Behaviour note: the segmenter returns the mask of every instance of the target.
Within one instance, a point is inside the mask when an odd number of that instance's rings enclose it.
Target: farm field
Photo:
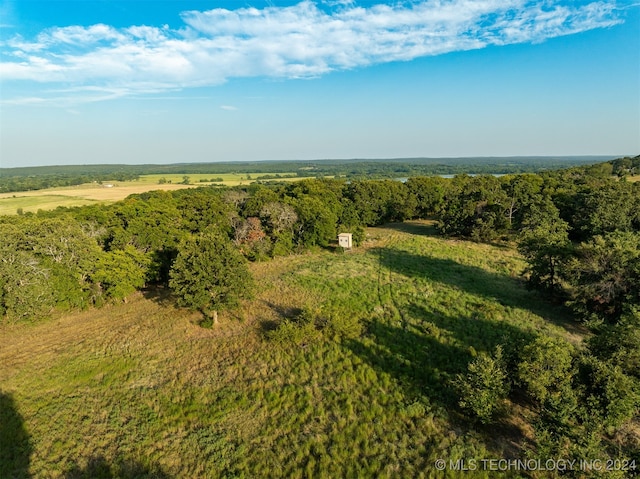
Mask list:
[[[206,174],[178,175],[142,175],[139,180],[131,181],[118,181],[87,184],[69,187],[62,187],[24,192],[6,193],[0,193],[0,215],[9,215],[16,214],[20,208],[22,212],[36,212],[40,209],[45,210],[55,209],[60,206],[65,207],[81,206],[94,203],[109,203],[121,200],[132,194],[138,194],[153,190],[173,190],[217,184],[228,186],[248,185],[264,173],[258,173],[251,174],[224,174],[216,175]],[[279,181],[298,181],[303,177],[278,178]],[[222,178],[222,182],[200,181],[213,178]],[[180,184],[183,180],[184,176],[188,176],[190,181],[188,185]],[[161,179],[167,181],[160,184]],[[104,186],[111,183],[111,187]]]
[[[220,324],[210,330],[199,326],[200,315],[176,308],[165,289],[133,294],[126,303],[57,317],[35,324],[0,325],[0,391],[1,411],[12,427],[1,429],[0,444],[11,448],[14,477],[201,477],[446,477],[433,467],[436,459],[525,457],[524,444],[530,439],[533,411],[512,403],[498,428],[475,427],[457,415],[452,381],[478,351],[492,351],[497,344],[516,349],[519,341],[539,334],[564,337],[578,346],[585,333],[563,308],[544,303],[524,286],[519,277],[525,263],[511,248],[435,237],[432,223],[421,221],[368,229],[365,245],[344,254],[326,250],[251,264],[258,292],[238,310],[220,315]],[[475,471],[473,477],[514,477],[507,472]],[[467,471],[447,471],[447,477],[470,477]],[[307,327],[309,316],[323,327]]]

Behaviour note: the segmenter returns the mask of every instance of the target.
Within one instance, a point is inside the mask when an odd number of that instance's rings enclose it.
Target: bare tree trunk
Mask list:
[[[212,312],[212,316],[213,324],[216,325],[218,324],[218,314],[217,310],[215,310]]]

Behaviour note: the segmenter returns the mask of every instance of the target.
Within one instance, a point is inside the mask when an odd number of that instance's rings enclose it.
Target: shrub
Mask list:
[[[581,380],[583,391],[583,404],[587,405],[584,411],[585,418],[591,419],[596,418],[601,425],[610,430],[619,427],[630,419],[637,413],[640,406],[639,401],[639,396],[636,382],[630,377],[624,374],[620,368],[608,362],[600,360],[592,356],[585,356],[580,366]]]
[[[469,413],[483,423],[489,423],[500,409],[509,391],[509,384],[503,358],[502,347],[498,345],[493,356],[481,352],[468,366],[468,371],[466,375],[458,375],[457,383],[460,394],[460,406]]]
[[[573,357],[571,346],[564,341],[546,336],[540,336],[530,344],[524,347],[521,361],[518,367],[518,378],[526,387],[531,396],[542,404],[551,395],[557,395],[561,390],[561,383],[569,378]]]
[[[322,335],[321,329],[323,325],[320,322],[316,311],[310,308],[305,308],[299,315],[291,319],[285,319],[278,325],[276,329],[271,331],[267,334],[268,338],[276,343],[286,346],[296,345],[297,346],[305,346],[320,339]]]

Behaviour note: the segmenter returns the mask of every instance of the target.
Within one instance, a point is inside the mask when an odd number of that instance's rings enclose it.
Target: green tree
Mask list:
[[[63,308],[86,307],[91,301],[91,286],[89,278],[97,259],[102,252],[89,225],[82,225],[68,214],[43,218],[38,216],[21,218],[17,226],[17,233],[4,235],[5,246],[32,258],[25,264],[38,265],[39,271],[47,271],[47,287],[42,291],[52,291],[55,305]]]
[[[427,218],[438,213],[443,206],[445,192],[448,187],[449,183],[447,179],[439,177],[410,177],[405,184],[410,196],[414,198],[415,204],[415,216],[418,218]]]
[[[635,209],[637,205],[636,192],[632,183],[608,179],[603,181],[582,187],[575,197],[576,204],[572,220],[575,232],[575,239],[584,241],[594,236],[616,231],[632,231],[634,218],[637,213]]]
[[[177,209],[183,223],[187,230],[193,233],[201,232],[213,226],[222,231],[229,231],[231,227],[230,222],[230,218],[235,209],[232,205],[226,202],[218,190],[205,188],[198,188],[196,189],[184,189],[173,192],[172,196],[175,200]]]
[[[619,322],[614,325],[603,325],[598,333],[587,340],[589,351],[595,356],[603,360],[609,361],[613,365],[619,367],[625,374],[633,376],[640,380],[640,310],[631,310],[623,314]]]
[[[213,231],[209,231],[188,237],[181,242],[178,248],[178,254],[170,272],[170,280],[169,284],[177,296],[179,304],[202,312],[206,318],[211,318],[216,324],[218,311],[237,305],[240,299],[249,295],[252,289],[253,282],[245,259],[232,244],[228,237]]]
[[[583,412],[583,419],[587,423],[595,419],[598,424],[611,432],[625,423],[637,414],[640,406],[637,383],[632,377],[628,376],[617,366],[608,361],[604,361],[589,355],[584,355],[580,365],[580,377]]]
[[[100,251],[96,239],[91,237],[87,231],[72,217],[66,214],[61,216],[52,218],[42,218],[35,217],[22,223],[20,227],[24,236],[23,248],[34,253],[40,257],[74,271],[81,275],[90,270]]]
[[[457,383],[460,394],[460,406],[481,422],[486,423],[490,422],[495,415],[500,409],[509,391],[509,384],[501,346],[497,346],[493,356],[481,352],[476,358],[469,363],[467,375],[458,375]]]
[[[571,249],[571,245],[568,235],[568,224],[560,218],[558,209],[548,200],[537,205],[532,206],[527,217],[523,221],[521,234],[518,243],[518,248],[529,264],[527,271],[529,276],[528,281],[532,287],[552,293],[557,293],[561,291],[560,280],[560,270],[567,260]]]
[[[304,195],[291,201],[299,219],[296,224],[298,241],[301,246],[326,246],[337,237],[337,224],[339,211],[333,209],[319,197],[308,195]]]
[[[149,270],[150,280],[166,282],[171,264],[175,258],[177,245],[185,233],[182,215],[178,207],[178,203],[170,191],[155,191],[129,197],[117,205],[108,227],[108,236],[104,243],[107,250],[124,250],[127,245],[131,245],[143,253],[149,253],[153,260]]]
[[[541,403],[545,402],[549,396],[557,395],[561,390],[561,384],[569,377],[573,359],[572,347],[564,341],[546,336],[541,336],[523,348],[521,360],[518,366],[518,378],[526,387],[531,396]]]
[[[182,216],[177,206],[177,202],[170,191],[154,191],[135,196],[131,196],[118,204],[113,216],[112,227],[112,237],[109,243],[109,249],[123,249],[125,245],[129,244],[144,252],[156,251],[169,248],[175,248],[182,235]]]
[[[97,261],[92,278],[93,282],[99,285],[107,297],[113,299],[124,299],[133,292],[144,287],[151,260],[150,256],[137,250],[132,245],[127,245],[124,250],[116,250],[104,253]]]
[[[362,181],[355,181],[345,187],[345,195],[356,206],[362,225],[374,226],[393,221],[400,221],[415,216],[417,201],[416,196],[410,195],[405,185],[399,181],[383,180],[366,180]]]
[[[600,319],[610,323],[616,323],[628,305],[640,305],[640,233],[632,232],[614,232],[601,236],[597,236],[577,249],[576,257],[568,266],[567,278],[573,286],[572,306],[586,318]]]
[[[241,213],[244,217],[259,216],[265,205],[278,202],[280,198],[277,192],[272,188],[260,185],[251,185],[250,190],[252,195],[248,197],[244,197],[240,194],[232,192],[237,190],[233,190],[225,195],[226,201],[231,201],[235,204],[237,208],[241,208]]]
[[[576,413],[578,406],[578,398],[574,390],[574,351],[571,345],[562,340],[553,338],[545,335],[537,338],[531,343],[524,347],[521,356],[521,361],[518,365],[517,372],[520,383],[524,385],[529,395],[538,403],[540,415],[539,419],[545,431],[555,437],[569,437],[575,431],[576,421]]]
[[[505,211],[509,202],[507,195],[503,190],[499,179],[492,176],[485,175],[476,177],[458,176],[454,178],[444,197],[444,205],[440,212],[439,219],[439,228],[444,234],[449,235],[468,237],[478,241],[491,240],[508,231],[508,222]]]
[[[0,258],[0,317],[4,316],[12,321],[36,319],[51,310],[55,304],[55,296],[49,281],[50,273],[35,256],[24,251],[15,251],[11,252],[3,252]]]
[[[517,230],[528,213],[528,208],[540,199],[540,192],[542,187],[543,181],[539,175],[531,174],[521,174],[517,175],[508,175],[501,178],[502,183],[502,187],[507,196],[507,200],[505,206],[505,216],[508,221],[509,227]]]

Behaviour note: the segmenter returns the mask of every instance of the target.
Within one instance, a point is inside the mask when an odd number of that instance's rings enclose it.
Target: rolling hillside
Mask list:
[[[426,221],[369,229],[365,245],[345,255],[325,250],[251,265],[260,291],[237,311],[223,315],[220,324],[211,330],[198,326],[199,314],[177,309],[164,289],[137,293],[125,303],[69,315],[36,324],[1,325],[0,376],[2,411],[7,425],[0,430],[0,442],[8,449],[2,461],[10,477],[285,477],[445,477],[433,467],[436,459],[524,457],[534,413],[522,405],[510,404],[498,430],[471,425],[458,414],[453,381],[477,352],[490,351],[499,343],[508,351],[535,334],[561,336],[578,345],[584,332],[573,323],[564,309],[544,304],[521,284],[522,259],[510,248],[437,238]],[[475,477],[497,477],[495,472],[477,471]],[[464,472],[447,471],[447,477],[467,477]]]

